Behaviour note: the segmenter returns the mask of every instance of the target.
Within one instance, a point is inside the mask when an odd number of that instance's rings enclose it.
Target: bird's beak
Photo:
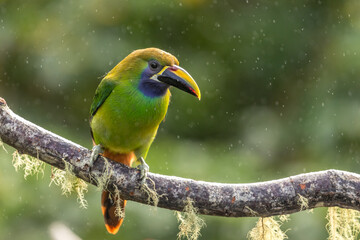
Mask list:
[[[189,73],[184,69],[176,65],[172,65],[174,66],[165,66],[157,75],[157,80],[177,88],[191,94],[195,96],[200,100],[201,96],[200,90],[199,89],[196,83]]]

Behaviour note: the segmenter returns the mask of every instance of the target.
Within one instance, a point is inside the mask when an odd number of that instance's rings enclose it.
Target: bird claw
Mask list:
[[[103,147],[99,144],[94,146],[93,146],[90,159],[88,165],[89,163],[90,168],[91,168],[98,157],[100,153],[103,153]]]
[[[140,170],[140,174],[141,186],[145,185],[146,180],[147,178],[147,174],[149,171],[149,166],[145,161],[143,157],[141,157],[138,159],[140,162],[140,164],[136,167]]]

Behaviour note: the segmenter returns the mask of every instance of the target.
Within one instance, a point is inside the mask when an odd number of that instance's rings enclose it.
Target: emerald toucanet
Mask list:
[[[200,91],[195,81],[179,64],[178,60],[170,54],[157,48],[149,48],[134,51],[114,67],[101,81],[96,91],[90,111],[91,115],[90,123],[92,138],[94,143],[93,154],[96,158],[99,153],[112,160],[131,166],[135,160],[139,160],[142,173],[142,182],[144,183],[148,167],[144,160],[157,132],[159,125],[164,119],[169,105],[170,95],[169,87],[173,86],[195,96],[200,100]],[[116,234],[124,219],[115,215],[116,201],[120,201],[120,205],[123,211],[127,201],[123,199],[112,199],[107,191],[103,191],[101,199],[102,209],[107,230],[112,234]]]

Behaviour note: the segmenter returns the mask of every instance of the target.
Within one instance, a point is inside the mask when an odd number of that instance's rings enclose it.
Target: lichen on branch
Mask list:
[[[37,175],[35,176],[38,177],[40,173],[43,177],[44,176],[45,164],[44,162],[25,154],[21,154],[17,151],[14,151],[12,155],[13,156],[12,163],[16,171],[19,171],[21,168],[24,172],[24,177],[25,179],[29,176]]]
[[[173,210],[183,211],[186,204],[187,198],[194,199],[193,206],[197,209],[199,214],[232,217],[246,217],[250,216],[265,217],[291,213],[321,207],[340,206],[338,207],[360,210],[360,174],[336,170],[323,171],[302,174],[281,179],[263,182],[244,184],[227,184],[206,182],[172,176],[149,173],[147,183],[153,181],[155,185],[149,185],[159,197],[157,206]],[[65,162],[70,163],[73,167],[72,171],[76,177],[80,178],[87,182],[96,185],[100,182],[93,179],[104,175],[110,192],[114,193],[116,186],[124,199],[149,204],[149,194],[139,188],[139,178],[140,174],[137,170],[112,161],[108,163],[113,170],[109,177],[105,172],[105,159],[100,155],[92,167],[87,164],[91,154],[90,150],[48,131],[18,116],[9,109],[4,100],[0,98],[0,137],[3,142],[15,148],[20,152],[37,158],[59,169],[65,170]],[[307,200],[307,208],[299,199],[299,194]],[[155,204],[155,200],[150,200],[151,204]],[[20,164],[15,162],[16,167]],[[78,191],[83,188],[79,186]],[[29,174],[33,173],[28,170]]]
[[[0,137],[0,148],[2,148],[7,154],[8,152],[5,147],[3,142],[2,141]]]
[[[326,217],[328,221],[326,227],[329,234],[329,240],[350,240],[357,239],[360,231],[360,212],[355,210],[349,209],[344,209],[337,207],[328,208],[328,212]]]
[[[201,219],[198,215],[198,211],[193,205],[193,201],[189,198],[187,198],[185,208],[184,206],[183,212],[175,211],[175,214],[177,219],[179,223],[179,228],[178,239],[180,239],[185,238],[191,240],[196,240],[201,234],[200,235],[200,230],[206,225],[203,219]]]
[[[60,187],[63,195],[68,196],[73,192],[76,192],[77,196],[77,199],[79,203],[81,208],[87,208],[88,204],[85,198],[85,192],[87,192],[88,191],[86,182],[79,178],[74,175],[72,171],[72,167],[69,163],[65,162],[65,170],[56,169],[52,169],[51,180],[49,184],[50,187],[53,183],[54,184]]]
[[[289,217],[285,215],[282,215],[278,217],[274,217],[260,218],[259,219],[255,227],[249,232],[247,236],[249,240],[281,240],[286,239],[288,238],[286,234],[288,230],[284,231],[281,230],[281,225],[285,222],[289,220]]]

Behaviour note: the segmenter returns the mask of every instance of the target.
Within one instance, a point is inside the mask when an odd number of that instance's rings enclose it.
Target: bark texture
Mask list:
[[[258,216],[265,217],[283,214],[288,214],[310,208],[336,206],[353,209],[360,210],[360,174],[336,170],[328,170],[319,172],[307,173],[271,181],[246,184],[226,184],[198,181],[178,177],[161,175],[152,173],[148,173],[147,185],[155,190],[159,196],[158,207],[181,211],[185,208],[187,198],[190,198],[200,214],[233,217]],[[148,204],[148,194],[139,188],[139,171],[121,164],[106,160],[100,155],[91,169],[87,164],[91,151],[83,147],[46,130],[18,116],[9,109],[4,99],[0,98],[0,137],[3,142],[15,148],[21,153],[31,155],[51,165],[61,169],[65,167],[64,160],[73,166],[73,172],[80,178],[92,184],[97,185],[96,178],[108,173],[106,166],[106,161],[112,169],[107,187],[113,192],[116,187],[126,199],[142,203]],[[305,208],[303,198],[307,199],[307,205]]]

